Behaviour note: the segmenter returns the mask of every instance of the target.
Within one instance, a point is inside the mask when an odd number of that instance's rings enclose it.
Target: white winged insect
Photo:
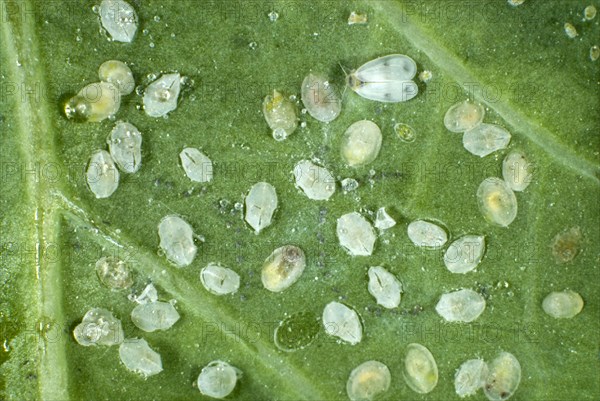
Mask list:
[[[398,54],[393,54],[372,60],[364,64],[357,69],[346,75],[346,83],[354,92],[367,99],[382,102],[393,103],[406,101],[415,97],[418,92],[418,85],[412,80],[416,74],[417,70],[417,66],[414,60],[406,55]]]

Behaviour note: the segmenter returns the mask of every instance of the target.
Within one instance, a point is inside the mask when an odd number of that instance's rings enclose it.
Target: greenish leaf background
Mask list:
[[[521,363],[523,376],[514,400],[596,400],[600,398],[599,224],[600,64],[589,59],[589,50],[600,38],[599,20],[581,21],[586,1],[530,1],[513,8],[504,0],[403,2],[399,1],[132,1],[141,22],[133,44],[107,42],[89,1],[22,1],[1,3],[0,124],[1,137],[0,246],[0,390],[2,399],[79,400],[203,399],[193,384],[202,367],[213,359],[224,359],[245,372],[230,399],[345,400],[345,383],[352,368],[367,360],[376,359],[390,367],[393,385],[381,400],[454,400],[453,373],[464,360],[480,356],[489,361],[501,350],[513,353]],[[177,110],[166,119],[145,116],[139,95],[126,96],[117,117],[135,124],[143,134],[143,165],[138,175],[123,175],[118,191],[106,200],[96,200],[85,184],[83,170],[92,151],[103,147],[114,122],[75,124],[60,113],[64,99],[97,78],[97,66],[111,58],[130,63],[138,85],[146,86],[148,74],[175,71],[191,78]],[[403,104],[381,104],[366,100],[347,90],[343,95],[343,113],[330,125],[300,114],[307,125],[284,142],[273,141],[261,112],[262,98],[274,89],[296,95],[308,71],[323,71],[342,92],[344,77],[340,65],[352,69],[378,56],[405,53],[434,75],[415,99]],[[128,318],[133,306],[125,293],[115,293],[99,285],[93,266],[101,255],[115,255],[128,259],[136,274],[135,292],[152,280],[163,299],[175,299],[182,319],[167,332],[143,333]],[[145,380],[126,370],[119,360],[117,347],[80,347],[72,338],[71,331],[90,307],[105,307],[121,318],[127,337],[143,336],[162,356],[165,372]],[[339,344],[321,331],[310,347],[294,352],[280,352],[273,343],[273,328],[286,316],[302,311],[319,315],[327,302],[340,299],[358,310],[365,326],[363,342],[355,346]],[[511,148],[525,151],[536,165],[535,182],[518,195],[519,214],[507,230],[486,224],[478,210],[474,192],[485,177],[501,175],[501,159]],[[454,276],[444,268],[441,252],[416,250],[406,236],[406,224],[417,217],[443,221],[453,239],[468,232],[487,235],[488,251],[477,272]],[[487,105],[486,121],[506,126],[514,136],[508,149],[481,159],[464,151],[460,136],[445,131],[442,118],[449,105],[471,96]],[[349,211],[373,211],[384,205],[400,223],[380,236],[372,257],[350,257],[339,247],[335,233],[336,218]],[[177,270],[158,254],[157,224],[164,215],[181,214],[205,240],[192,266]],[[354,177],[361,183],[357,192],[343,194],[340,188],[328,202],[310,201],[293,186],[291,171],[295,161],[316,157],[339,178]],[[309,264],[300,280],[281,294],[268,293],[260,284],[260,266],[273,249],[285,244],[296,244],[305,250]],[[341,134],[353,121],[367,118],[381,126],[385,142],[379,157],[369,166],[352,170],[344,165],[338,152]],[[280,202],[273,225],[256,236],[233,207],[256,181],[266,180],[276,187]],[[440,378],[435,391],[423,396],[410,391],[402,377],[402,352],[411,341],[427,345],[437,360]],[[463,287],[476,289],[488,296],[486,312],[473,324],[445,325],[433,309],[441,293]],[[405,290],[399,310],[379,308],[366,290],[368,266],[383,264],[401,279]],[[237,295],[214,297],[200,285],[199,270],[208,263],[217,261],[238,271],[243,283]],[[548,292],[568,288],[580,292],[586,303],[580,316],[558,321],[542,313],[541,301]],[[203,186],[189,182],[177,160],[183,146],[198,146],[215,162],[213,183]],[[578,225],[583,233],[580,253],[570,264],[556,264],[549,245],[557,232]],[[395,122],[409,123],[418,133],[415,143],[402,143],[391,130]],[[349,26],[345,21],[352,10],[369,14],[367,26]],[[569,40],[562,28],[570,20],[580,35]],[[272,23],[266,15],[275,9],[279,19]]]

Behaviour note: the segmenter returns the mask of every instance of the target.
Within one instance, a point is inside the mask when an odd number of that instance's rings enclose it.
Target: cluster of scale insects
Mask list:
[[[393,54],[372,60],[346,75],[346,85],[363,98],[377,102],[394,103],[409,101],[418,95],[418,86],[413,80],[417,72],[417,63],[407,55]],[[142,338],[125,338],[120,320],[103,308],[91,308],[73,332],[74,339],[83,346],[119,345],[120,359],[128,369],[148,377],[163,371],[161,356]],[[119,185],[119,171],[132,175],[140,169],[142,160],[142,133],[130,122],[117,121],[107,140],[108,150],[93,151],[87,171],[88,186],[97,198],[109,198]],[[119,60],[109,60],[101,65],[98,73],[100,82],[87,85],[65,104],[65,116],[80,121],[98,122],[116,116],[123,96],[130,95],[136,86],[129,66]],[[482,216],[491,224],[508,227],[517,216],[517,192],[524,191],[532,181],[532,164],[523,152],[514,149],[503,160],[501,177],[488,177],[479,186],[476,195]],[[414,245],[426,249],[445,249],[443,261],[448,270],[456,274],[466,274],[475,270],[485,256],[486,240],[482,234],[464,234],[446,246],[450,235],[442,222],[419,218],[407,225],[407,236]],[[488,364],[480,358],[467,360],[456,370],[455,391],[461,397],[474,395],[481,387],[491,401],[503,401],[515,393],[521,378],[521,367],[515,356],[507,352],[502,352]],[[502,125],[484,123],[485,111],[483,105],[467,100],[452,105],[445,114],[444,125],[450,132],[463,134],[463,147],[473,155],[484,157],[509,146],[511,135]],[[373,224],[357,210],[337,218],[336,233],[341,247],[351,256],[371,256],[376,244],[378,233],[396,226],[396,221],[381,206]],[[298,246],[288,244],[273,250],[262,265],[261,280],[265,289],[276,293],[284,291],[300,279],[306,266],[306,255]],[[179,268],[191,265],[197,253],[196,236],[191,225],[181,217],[171,213],[158,223],[159,248],[169,262]],[[359,120],[350,125],[343,134],[339,152],[344,162],[352,168],[370,164],[378,157],[383,141],[381,129],[372,120]],[[130,298],[138,304],[131,313],[132,323],[144,332],[169,329],[181,318],[173,301],[159,301],[156,288],[150,283],[140,295]],[[339,117],[342,101],[325,75],[310,72],[301,83],[301,98],[307,113],[319,122],[328,123]],[[421,344],[413,343],[405,347],[403,378],[414,392],[424,394],[433,391],[438,381],[438,366],[430,350]],[[371,359],[351,370],[346,389],[350,400],[370,400],[389,390],[392,376],[387,366]],[[345,303],[331,301],[324,307],[320,321],[325,333],[348,345],[358,345],[363,337],[363,323],[357,311]],[[331,171],[315,160],[296,161],[293,171],[296,186],[309,200],[326,201],[336,193],[336,180]],[[441,295],[435,309],[446,322],[470,323],[485,311],[486,299],[476,290],[464,288]],[[278,206],[277,188],[267,182],[259,182],[250,187],[245,199],[245,220],[257,235],[271,225]],[[293,96],[288,97],[274,89],[263,101],[263,114],[275,140],[284,141],[297,130],[299,120]],[[161,75],[146,87],[143,98],[144,110],[149,117],[163,117],[177,109],[182,80],[178,72]],[[121,0],[103,0],[97,10],[103,26],[114,41],[132,42],[137,29],[137,15],[129,4]],[[307,347],[317,335],[319,319],[309,313],[298,313],[282,321],[275,333],[275,345],[284,352]],[[227,397],[233,391],[243,372],[225,361],[213,360],[200,371],[196,384],[202,394],[215,398]],[[403,286],[401,280],[383,266],[370,266],[367,289],[379,306],[390,309],[399,308]],[[210,263],[200,271],[199,279],[206,291],[217,297],[237,293],[241,281],[238,272],[217,263]],[[114,290],[129,289],[133,283],[130,270],[123,261],[113,257],[103,257],[95,264],[100,283]],[[199,149],[186,146],[179,155],[182,170],[191,181],[206,184],[213,180],[212,160]],[[583,309],[583,299],[575,291],[551,292],[542,303],[543,311],[556,318],[572,318]],[[557,236],[554,242],[555,255],[567,255],[564,244],[578,240],[573,231]],[[399,122],[393,129],[400,140],[409,143],[416,139],[415,129]],[[298,326],[305,328],[305,337],[289,341],[289,331]],[[352,12],[348,24],[365,24],[368,17]],[[341,184],[345,192],[354,190],[359,183],[347,177]],[[432,78],[431,71],[423,71],[419,76],[424,83]]]

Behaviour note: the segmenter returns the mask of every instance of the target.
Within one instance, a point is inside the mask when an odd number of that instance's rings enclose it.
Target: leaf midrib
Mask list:
[[[65,322],[62,301],[62,270],[53,264],[50,258],[44,257],[43,251],[59,243],[60,211],[53,206],[49,191],[51,186],[57,186],[58,191],[63,187],[61,182],[49,182],[36,174],[26,174],[25,186],[28,197],[25,206],[31,219],[32,224],[27,227],[36,250],[35,261],[37,288],[33,289],[37,295],[39,320],[36,324],[40,330],[53,329]],[[47,105],[41,98],[34,102],[27,92],[23,92],[20,101],[16,102],[18,134],[20,138],[21,150],[25,168],[35,167],[39,173],[43,165],[58,166],[55,147],[55,130],[50,119]],[[36,89],[46,88],[46,81],[39,60],[39,52],[34,24],[36,18],[23,17],[19,14],[2,24],[2,33],[5,54],[8,60],[8,70],[14,84],[23,91],[32,83]],[[38,391],[40,399],[49,400],[69,400],[66,352],[66,340],[64,336],[58,336],[50,342],[46,336],[41,336],[38,345],[40,356],[38,371],[39,387]],[[28,0],[25,7],[33,10],[33,4]]]

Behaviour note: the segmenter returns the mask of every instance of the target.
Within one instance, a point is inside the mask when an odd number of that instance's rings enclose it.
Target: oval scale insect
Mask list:
[[[384,364],[378,361],[371,360],[363,363],[358,366],[351,372],[347,382],[346,388],[348,396],[352,401],[370,401],[389,389],[391,382],[391,375],[388,367]]]
[[[569,290],[561,292],[552,292],[546,296],[542,303],[542,307],[545,313],[555,318],[571,318],[580,313],[583,308],[584,304],[582,297],[576,292]]]
[[[135,326],[146,332],[153,332],[159,330],[166,330],[173,326],[179,319],[180,315],[172,304],[167,302],[156,301],[137,305],[131,313],[131,318]]]
[[[264,287],[268,290],[274,292],[280,292],[286,289],[296,282],[302,274],[306,265],[305,253],[299,247],[291,245],[286,245],[275,250],[264,262],[261,275],[261,279]]]
[[[110,311],[102,308],[91,308],[84,316],[81,323],[75,327],[73,334],[74,338],[80,345],[87,346],[92,346],[99,345],[110,346],[122,343],[124,338],[124,334],[120,320],[115,317]]]
[[[321,75],[310,73],[303,81],[301,89],[301,98],[304,105],[309,114],[314,118],[319,121],[328,123],[337,118],[341,111],[341,100],[338,94],[327,78]]]
[[[103,257],[98,260],[95,265],[97,275],[101,283],[107,287],[116,290],[127,289],[133,285],[133,279],[130,270],[127,266],[124,261],[116,257],[109,256],[107,257]]]
[[[245,199],[245,221],[254,229],[256,234],[258,234],[265,228],[271,225],[275,211],[278,205],[278,200],[275,188],[270,184],[266,182],[258,182],[251,187]]]
[[[197,385],[199,390],[202,394],[210,397],[219,399],[227,397],[234,389],[238,380],[242,374],[240,370],[223,361],[217,360],[211,362],[203,368],[197,379]]]
[[[368,256],[372,254],[376,238],[375,231],[369,222],[358,212],[353,212],[341,216],[337,221],[336,231],[340,245],[352,256]]]
[[[454,385],[456,393],[462,398],[469,396],[475,395],[477,391],[484,386],[489,372],[489,370],[486,362],[481,359],[472,359],[464,362],[456,372]]]
[[[348,165],[352,167],[356,167],[370,163],[374,161],[378,155],[382,144],[382,136],[380,128],[374,123],[368,120],[360,120],[349,126],[345,132],[342,140],[341,151],[342,156]]]
[[[79,122],[99,122],[113,116],[118,112],[121,102],[121,95],[119,89],[111,83],[107,82],[98,82],[87,85],[79,91],[77,95],[68,100],[64,107],[64,111],[67,118]]]
[[[486,305],[485,299],[478,293],[469,289],[460,290],[444,294],[441,297],[435,308],[437,313],[447,321],[450,322],[471,322],[478,318],[484,310]]]
[[[418,86],[412,80],[416,74],[417,68],[416,64],[413,59],[405,55],[399,54],[393,54],[372,60],[364,64],[346,76],[346,80],[347,86],[362,97],[370,100],[389,103],[403,102],[414,98],[418,93]]]
[[[293,172],[295,179],[296,186],[300,188],[309,199],[316,200],[328,200],[335,192],[335,180],[330,171],[307,160],[300,160],[295,166]]]
[[[175,215],[168,215],[161,220],[158,227],[158,233],[160,240],[160,246],[169,261],[179,267],[185,267],[192,263],[197,251],[197,247],[194,243],[194,234],[191,226],[186,221]]]
[[[108,82],[116,86],[119,90],[121,95],[128,95],[132,93],[135,87],[135,81],[131,70],[124,62],[117,60],[108,60],[101,64],[99,68],[98,74],[101,81]]]
[[[322,320],[323,325],[327,334],[338,338],[342,341],[354,345],[358,344],[362,339],[362,334],[363,328],[359,317],[356,311],[341,303],[333,301],[326,305],[323,311]]]
[[[200,278],[203,285],[208,291],[216,295],[224,295],[234,293],[239,289],[240,283],[240,278],[238,274],[231,269],[212,263],[210,263],[200,271]]]
[[[438,370],[436,361],[430,351],[422,345],[417,343],[412,343],[407,346],[404,362],[404,370],[403,375],[408,386],[414,391],[421,394],[425,394],[431,392],[437,384],[438,380]]]
[[[516,217],[518,208],[516,196],[513,191],[504,180],[494,177],[484,179],[478,188],[476,195],[481,213],[487,221],[498,226],[507,227],[513,222]]]
[[[489,371],[484,387],[484,393],[490,401],[502,401],[506,400],[512,396],[518,388],[521,378],[521,367],[515,356],[507,352],[502,352],[488,365]]]
[[[126,339],[121,345],[119,349],[119,357],[127,369],[136,373],[140,374],[145,377],[153,376],[159,373],[163,370],[161,356],[149,346],[145,339]]]
[[[99,8],[99,12],[103,28],[111,35],[113,41],[128,43],[132,42],[138,27],[138,19],[134,9],[130,4],[123,0],[102,0]]]

